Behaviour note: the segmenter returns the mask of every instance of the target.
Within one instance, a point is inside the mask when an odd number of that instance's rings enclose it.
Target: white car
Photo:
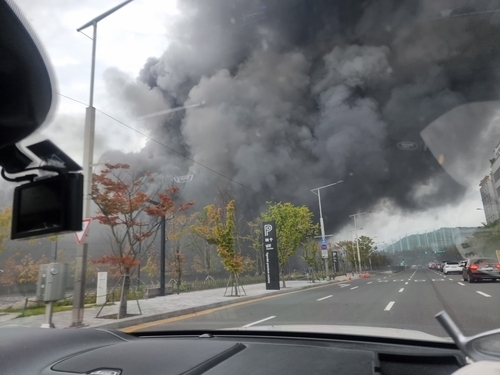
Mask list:
[[[461,274],[463,270],[463,264],[462,266],[459,262],[455,262],[451,261],[450,262],[446,262],[444,266],[443,267],[443,274],[447,274],[454,273]]]

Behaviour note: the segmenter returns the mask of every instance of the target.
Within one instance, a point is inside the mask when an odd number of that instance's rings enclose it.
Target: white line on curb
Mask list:
[[[317,301],[321,301],[331,297],[334,295],[330,295],[319,299],[317,299]]]
[[[248,324],[243,326],[244,327],[250,327],[252,326],[268,320],[275,318],[277,316],[271,316],[269,317],[268,317],[264,319]]]
[[[391,301],[385,308],[384,311],[390,311],[393,306],[395,303],[395,301]]]
[[[487,294],[480,291],[476,291],[477,293],[482,295],[486,297],[491,297],[491,296]]]

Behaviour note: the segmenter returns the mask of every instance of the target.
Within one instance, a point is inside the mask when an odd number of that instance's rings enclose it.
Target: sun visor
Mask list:
[[[0,0],[0,149],[20,141],[32,133],[48,118],[53,102],[53,76],[48,59],[42,47],[35,34],[16,5],[12,1]]]
[[[425,128],[420,134],[426,145],[436,159],[446,172],[456,181],[465,187],[479,184],[479,182],[489,170],[490,164],[489,160],[493,158],[493,150],[500,140],[500,102],[496,101],[465,104],[455,108],[437,119]]]

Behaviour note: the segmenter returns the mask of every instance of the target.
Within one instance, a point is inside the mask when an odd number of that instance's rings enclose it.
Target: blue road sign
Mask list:
[[[322,244],[326,244],[327,242],[325,237],[322,237],[321,242]]]
[[[325,244],[322,244],[321,247],[322,250],[326,250],[327,248],[326,242]]]

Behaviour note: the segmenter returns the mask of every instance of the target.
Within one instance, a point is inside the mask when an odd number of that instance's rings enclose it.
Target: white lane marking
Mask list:
[[[250,327],[252,326],[268,320],[275,318],[277,316],[272,316],[268,317],[264,319],[251,323],[248,324],[243,326],[244,327]]]
[[[408,285],[408,282],[405,282],[405,285]]]
[[[460,282],[458,282],[458,284],[463,286],[466,285]]]
[[[391,301],[385,308],[384,311],[390,311],[393,306],[395,303],[395,301]]]
[[[399,293],[403,292],[404,290],[404,288],[401,288],[399,291]]]
[[[451,279],[450,277],[449,280],[453,281],[452,277]]]
[[[432,279],[432,281],[443,281],[446,279]]]
[[[414,280],[414,282],[425,282],[425,280]]]
[[[476,291],[477,293],[486,297],[491,297],[491,296],[487,294],[480,291]]]
[[[384,277],[384,279],[386,278],[388,277]]]
[[[371,281],[366,284],[371,284],[372,282]]]
[[[342,288],[349,286],[351,285],[349,284],[340,284],[342,285],[338,285]]]
[[[328,295],[328,296],[318,299],[317,300],[317,301],[321,301],[326,299],[329,298],[330,298],[334,295]]]
[[[358,286],[354,286],[356,287],[349,288],[352,290],[358,288]]]

